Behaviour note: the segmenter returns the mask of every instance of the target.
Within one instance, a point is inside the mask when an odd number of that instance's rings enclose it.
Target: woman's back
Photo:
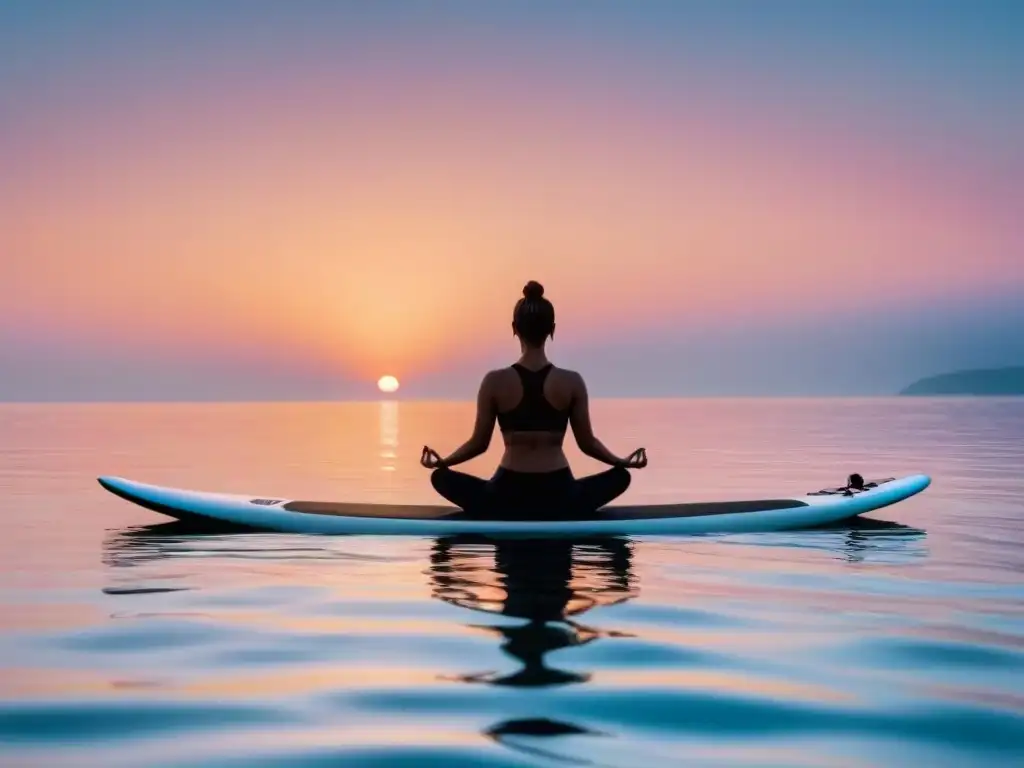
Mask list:
[[[544,363],[535,368],[525,361],[491,373],[492,399],[505,447],[501,466],[514,471],[529,472],[548,472],[568,467],[568,462],[563,450],[563,444],[575,397],[578,374]]]

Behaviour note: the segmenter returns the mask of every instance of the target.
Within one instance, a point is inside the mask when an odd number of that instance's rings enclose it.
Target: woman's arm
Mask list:
[[[492,392],[493,372],[489,372],[484,378],[478,391],[476,417],[472,435],[467,441],[448,456],[442,459],[441,466],[452,466],[466,462],[482,454],[488,449],[493,433],[496,416],[496,410]]]
[[[594,435],[589,412],[589,398],[585,382],[580,374],[576,374],[577,379],[574,385],[574,391],[573,402],[570,413],[570,420],[577,445],[584,454],[597,460],[614,466],[624,464],[624,460],[616,456]]]

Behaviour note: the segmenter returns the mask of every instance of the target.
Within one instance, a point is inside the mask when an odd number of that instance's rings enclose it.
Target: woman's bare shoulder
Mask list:
[[[512,377],[513,372],[510,367],[487,370],[482,379],[482,387],[490,387],[499,386],[509,381]]]
[[[563,382],[575,386],[579,386],[584,384],[584,380],[582,374],[574,370],[559,367],[555,367],[554,372]]]

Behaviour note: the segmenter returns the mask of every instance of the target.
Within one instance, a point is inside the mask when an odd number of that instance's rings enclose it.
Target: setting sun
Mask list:
[[[392,393],[398,390],[400,385],[398,380],[396,377],[389,375],[384,375],[378,380],[377,384],[380,391],[386,393]]]

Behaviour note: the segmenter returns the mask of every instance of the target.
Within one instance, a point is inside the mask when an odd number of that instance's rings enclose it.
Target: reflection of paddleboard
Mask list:
[[[480,534],[502,536],[662,535],[731,532],[760,532],[812,527],[844,520],[897,502],[923,491],[931,481],[926,475],[915,475],[897,479],[882,480],[862,490],[832,489],[786,499],[754,500],[604,507],[589,518],[518,521],[473,515],[450,506],[392,505],[304,501],[192,491],[145,484],[115,477],[99,477],[100,484],[112,493],[151,510],[185,521],[231,523],[256,529],[315,534],[370,534],[425,535]]]

